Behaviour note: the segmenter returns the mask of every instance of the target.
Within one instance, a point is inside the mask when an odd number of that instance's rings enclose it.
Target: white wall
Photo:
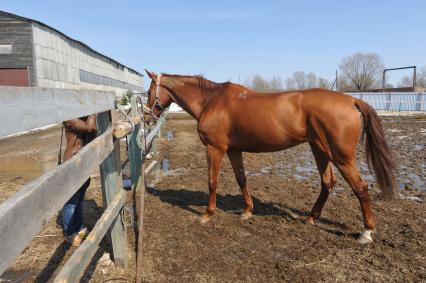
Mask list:
[[[115,91],[118,96],[124,93],[125,89],[112,86],[107,86],[80,81],[80,69],[92,73],[142,87],[143,85],[143,77],[130,71],[125,66],[123,70],[113,65],[116,64],[108,59],[93,52],[85,48],[81,45],[46,27],[33,22],[33,31],[34,53],[37,79],[39,87],[65,88],[76,89],[89,89],[111,91]]]

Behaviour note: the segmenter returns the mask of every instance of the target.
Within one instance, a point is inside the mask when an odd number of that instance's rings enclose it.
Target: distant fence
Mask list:
[[[361,93],[345,93],[347,94],[365,101],[377,110],[384,111],[394,112],[409,111],[411,112],[420,111],[426,112],[426,93],[422,92],[363,92]]]
[[[102,239],[106,234],[110,241],[115,262],[120,265],[127,266],[127,236],[123,213],[123,207],[127,199],[127,193],[123,188],[122,181],[119,139],[129,134],[129,156],[133,195],[139,195],[138,205],[139,247],[141,243],[143,216],[142,216],[144,193],[145,156],[141,153],[144,144],[149,149],[160,129],[163,119],[148,133],[144,134],[141,142],[141,118],[138,112],[138,99],[142,102],[142,96],[132,95],[130,117],[131,123],[122,121],[113,123],[111,113],[114,109],[115,95],[111,92],[88,91],[36,88],[0,87],[0,137],[87,115],[97,113],[97,125],[98,137],[80,150],[77,154],[56,168],[27,184],[19,191],[0,205],[0,275],[4,272],[8,267],[31,242],[34,238],[89,177],[92,172],[99,166],[100,170],[103,197],[105,211],[81,246],[77,249],[56,277],[55,282],[77,282],[97,250]]]

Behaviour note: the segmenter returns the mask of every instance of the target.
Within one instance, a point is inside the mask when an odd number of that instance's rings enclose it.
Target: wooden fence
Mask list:
[[[77,154],[56,168],[27,184],[19,191],[0,205],[0,275],[4,272],[26,247],[30,245],[33,239],[81,186],[95,169],[100,166],[101,181],[104,207],[104,212],[82,245],[78,248],[55,278],[55,282],[77,282],[97,250],[99,244],[105,235],[111,243],[114,261],[118,265],[127,267],[127,237],[123,214],[123,208],[127,198],[127,193],[123,188],[122,181],[119,139],[130,133],[129,142],[129,157],[131,172],[132,188],[134,195],[139,195],[138,202],[139,212],[143,211],[145,163],[142,148],[146,145],[150,146],[155,140],[162,124],[162,120],[141,140],[141,122],[137,101],[141,96],[134,95],[131,100],[130,117],[134,126],[127,122],[113,123],[111,111],[114,111],[115,93],[106,92],[36,88],[0,87],[0,137],[56,123],[61,123],[66,120],[97,113],[97,124],[98,136]],[[143,217],[141,212],[138,216],[139,234],[139,245],[141,245]],[[137,264],[140,268],[140,254]]]

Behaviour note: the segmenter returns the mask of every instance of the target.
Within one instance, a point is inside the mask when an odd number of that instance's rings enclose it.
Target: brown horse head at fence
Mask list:
[[[175,102],[197,120],[199,137],[207,150],[209,199],[207,208],[200,218],[202,222],[207,222],[216,210],[216,191],[222,160],[226,153],[230,161],[246,205],[241,218],[246,219],[252,216],[253,204],[247,185],[242,156],[242,152],[270,152],[282,150],[307,142],[311,147],[321,179],[321,190],[319,196],[308,217],[305,222],[312,224],[319,218],[324,205],[336,181],[331,164],[336,166],[350,186],[360,203],[365,229],[358,240],[362,243],[372,242],[371,234],[376,225],[370,204],[367,184],[362,178],[356,165],[355,158],[356,147],[361,135],[366,135],[366,154],[368,165],[375,171],[377,182],[385,198],[393,198],[396,192],[395,165],[385,139],[383,129],[376,111],[365,102],[342,93],[319,89],[273,93],[259,93],[237,84],[229,83],[215,83],[200,76],[158,75],[146,71],[152,80],[146,109],[145,118],[149,120],[160,116],[166,107]]]

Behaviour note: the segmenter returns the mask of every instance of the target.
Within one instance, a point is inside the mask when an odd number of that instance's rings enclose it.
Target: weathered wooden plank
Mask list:
[[[114,149],[102,163],[100,166],[100,171],[104,208],[106,209],[117,193],[123,189],[120,156],[120,143],[118,139],[114,139]],[[121,212],[117,219],[111,227],[108,239],[111,241],[115,264],[119,266],[127,266],[127,238],[126,227],[122,213]],[[99,113],[97,119],[97,125],[98,133],[102,133],[113,127],[112,126],[112,122],[111,111]]]
[[[76,90],[20,87],[8,87],[0,86],[0,93],[1,100],[0,109],[0,119],[1,123],[0,132],[0,137],[56,123],[60,123],[66,120],[104,111],[109,110],[114,108],[115,93],[111,92],[104,92],[88,90]]]
[[[129,134],[132,130],[132,124],[128,121],[119,121],[114,124],[114,137],[117,138],[122,138]],[[135,126],[135,130],[137,125],[140,129],[141,118],[138,116],[135,117],[131,117],[130,116],[131,120]]]
[[[137,193],[136,201],[137,203],[137,217],[138,221],[137,242],[136,268],[136,283],[142,282],[142,260],[143,250],[142,252],[143,244],[144,219],[144,207],[145,185],[145,162],[142,162],[141,169],[143,173],[141,176],[140,189]]]
[[[149,133],[145,138],[146,140],[146,144],[150,144],[154,139],[158,133],[160,129],[162,126],[162,124],[160,120],[157,124]]]
[[[62,207],[86,180],[90,174],[113,149],[112,138],[112,129],[109,129],[100,136],[80,150],[80,152],[62,164],[56,169],[47,173],[30,183],[26,185],[18,192],[7,200],[0,204],[0,275],[11,263],[31,242],[34,237],[40,232],[42,228]]]
[[[157,166],[157,162],[158,161],[154,160],[146,167],[145,172],[145,174],[147,174],[153,169],[156,164]]]
[[[99,244],[111,225],[117,217],[126,202],[127,194],[125,190],[120,190],[115,196],[94,227],[86,239],[78,249],[72,255],[55,279],[54,282],[78,282],[78,280],[82,275],[85,269],[98,249]]]
[[[140,196],[145,192],[141,190],[144,188],[144,174],[142,160],[142,153],[140,145],[140,141],[141,137],[140,134],[140,130],[141,126],[140,125],[135,125],[135,130],[131,133],[129,141],[129,154],[131,174],[132,187],[134,199],[135,203],[133,204],[137,211],[137,219],[138,227],[137,231],[135,231],[138,236],[137,239],[137,261],[136,282],[141,282],[141,251],[142,241],[140,237],[142,236],[141,225],[143,225],[143,216],[139,210],[140,206]],[[137,99],[136,95],[131,98],[131,110],[130,114],[132,118],[135,117],[139,117]]]
[[[135,124],[135,130],[131,133],[129,141],[129,156],[131,175],[132,186],[132,190],[140,190],[140,177],[142,173],[141,169],[142,161],[140,142],[140,131],[141,127],[140,124]],[[140,119],[138,111],[137,98],[136,96],[131,96],[131,109],[130,114],[132,119]]]

